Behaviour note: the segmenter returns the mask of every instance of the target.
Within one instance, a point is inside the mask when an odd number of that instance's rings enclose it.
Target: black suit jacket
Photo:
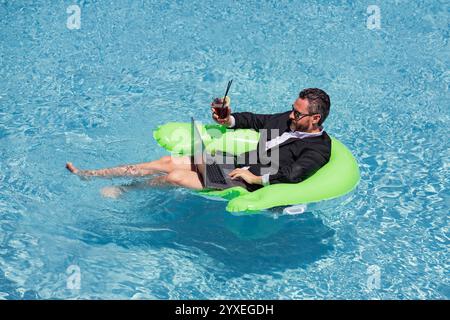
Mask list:
[[[319,169],[329,161],[331,153],[331,140],[325,130],[321,136],[306,138],[302,139],[294,138],[289,139],[276,147],[269,149],[267,155],[269,160],[274,149],[278,148],[279,155],[278,160],[280,162],[275,165],[279,170],[269,175],[269,180],[270,184],[283,183],[297,183],[305,179]],[[289,115],[291,111],[282,113],[274,114],[254,114],[249,112],[233,113],[235,120],[235,125],[232,129],[253,129],[261,132],[258,147],[265,151],[265,143],[290,130],[289,126],[290,122]],[[247,161],[251,158],[249,153],[244,155],[246,159],[245,164],[250,166],[250,171],[256,175],[260,175],[264,174],[264,168],[273,167],[275,163],[261,164],[260,152],[252,151],[258,155],[252,155],[258,159],[258,164],[252,164]],[[248,188],[251,192],[263,186],[257,185],[248,185]]]

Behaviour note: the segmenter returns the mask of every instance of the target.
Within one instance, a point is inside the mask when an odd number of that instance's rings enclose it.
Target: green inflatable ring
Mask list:
[[[248,191],[241,187],[235,187],[223,190],[202,190],[197,193],[209,197],[220,197],[230,201],[225,209],[230,212],[253,212],[280,206],[288,206],[312,203],[335,198],[342,196],[353,190],[359,182],[360,176],[358,165],[352,154],[340,141],[332,137],[332,150],[329,162],[307,179],[295,184],[277,184],[264,187],[253,192]],[[256,149],[259,137],[259,133],[253,130],[246,129],[232,130],[220,125],[206,125],[201,127],[201,133],[206,145],[206,149],[213,154],[214,150],[219,150],[237,155],[241,153]],[[175,156],[190,155],[191,151],[191,123],[171,122],[158,127],[153,133],[155,140],[164,148],[169,151]]]

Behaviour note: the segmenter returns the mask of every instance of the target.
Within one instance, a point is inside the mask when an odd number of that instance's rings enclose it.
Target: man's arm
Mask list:
[[[230,101],[229,97],[225,97],[225,106],[227,109],[227,113],[226,117],[219,118],[219,116],[216,112],[215,107],[220,109],[223,99],[214,99],[211,105],[212,117],[214,121],[218,123],[226,126],[232,129],[253,129],[257,131],[265,127],[267,121],[273,117],[280,115],[278,114],[256,114],[249,112],[231,113]]]
[[[269,184],[286,183],[296,183],[300,182],[304,180],[308,177],[314,172],[319,169],[329,161],[325,158],[318,152],[310,149],[304,151],[301,155],[291,166],[287,166],[280,168],[277,173],[270,175],[266,175],[262,176],[262,183],[265,185]]]
[[[234,113],[230,115],[230,119],[229,128],[236,129],[253,129],[257,131],[265,127],[267,121],[277,115],[271,114],[256,114],[249,112],[242,112],[238,113]]]

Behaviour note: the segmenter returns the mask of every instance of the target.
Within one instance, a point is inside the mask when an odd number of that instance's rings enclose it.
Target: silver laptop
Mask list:
[[[206,188],[223,189],[238,186],[246,187],[245,183],[240,178],[237,180],[233,180],[227,175],[237,167],[232,163],[216,164],[215,157],[206,152],[206,148],[200,132],[192,116],[191,121],[192,126],[191,130],[192,138],[192,149],[191,149],[195,166],[200,175],[203,180],[203,184]],[[226,160],[221,162],[227,162]],[[220,158],[222,161],[223,157]]]

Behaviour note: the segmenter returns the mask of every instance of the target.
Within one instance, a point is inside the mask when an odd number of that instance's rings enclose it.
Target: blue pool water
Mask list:
[[[449,81],[449,5],[447,1],[373,1],[380,9],[381,29],[367,28],[367,1],[88,1],[2,1],[0,10],[0,299],[134,298],[167,299],[231,298],[236,299],[448,299],[450,295],[449,266]],[[227,80],[234,78],[231,94],[233,110],[267,113],[286,111],[302,87],[321,87],[331,95],[332,109],[324,127],[350,148],[360,164],[361,182],[354,192],[342,200],[293,216],[281,215],[276,211],[253,216],[234,216],[225,211],[226,202],[204,199],[184,190],[139,190],[114,201],[100,197],[99,188],[128,180],[81,180],[64,170],[66,160],[82,168],[96,168],[148,161],[167,154],[152,138],[152,129],[171,120],[188,121],[191,115],[204,122],[209,121],[209,99],[223,93]],[[75,2],[81,10],[80,29],[68,29],[66,9]]]

